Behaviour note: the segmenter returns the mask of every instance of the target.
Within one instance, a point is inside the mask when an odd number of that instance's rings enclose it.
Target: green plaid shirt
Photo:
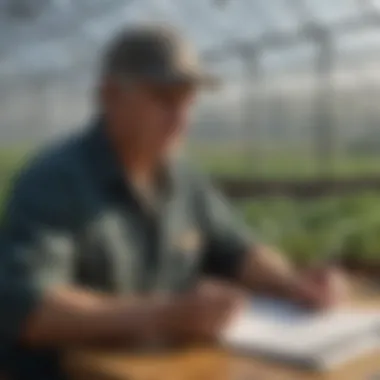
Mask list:
[[[100,121],[86,131],[44,151],[19,173],[2,219],[0,235],[0,342],[5,342],[4,353],[18,359],[15,371],[22,371],[29,379],[33,372],[40,379],[53,376],[45,371],[54,371],[55,366],[47,365],[46,357],[51,358],[52,352],[26,351],[17,347],[17,339],[20,329],[28,315],[35,309],[46,289],[58,285],[76,285],[113,293],[132,294],[151,292],[178,292],[192,286],[202,273],[217,276],[233,277],[240,262],[250,243],[226,203],[207,182],[182,163],[178,162],[169,168],[170,189],[162,199],[156,213],[149,212],[132,186],[126,179],[104,132],[104,124]],[[38,367],[39,357],[42,364]]]

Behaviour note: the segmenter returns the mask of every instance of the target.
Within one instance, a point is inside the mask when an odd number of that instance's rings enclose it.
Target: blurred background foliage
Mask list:
[[[338,197],[336,196],[304,201],[278,197],[257,199],[239,204],[241,212],[258,237],[280,247],[297,261],[302,263],[329,258],[346,259],[373,263],[380,262],[380,194],[369,192],[363,194]]]

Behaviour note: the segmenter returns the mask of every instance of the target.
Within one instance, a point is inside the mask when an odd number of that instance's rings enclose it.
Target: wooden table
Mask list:
[[[192,348],[180,352],[157,354],[133,355],[121,352],[107,352],[96,350],[80,350],[69,353],[65,361],[65,367],[70,377],[75,380],[204,380],[322,380],[371,380],[380,379],[380,351],[351,362],[347,365],[328,373],[312,373],[281,365],[252,358],[245,358],[232,355],[217,348]],[[375,296],[361,287],[360,303],[369,307],[380,307],[380,292]],[[354,302],[358,303],[358,297],[353,297]]]

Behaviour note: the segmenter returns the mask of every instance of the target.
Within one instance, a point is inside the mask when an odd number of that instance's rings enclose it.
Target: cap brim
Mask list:
[[[173,72],[169,74],[164,73],[166,74],[148,76],[148,79],[156,81],[161,83],[165,83],[170,85],[185,84],[191,84],[196,86],[200,88],[200,89],[211,90],[211,91],[220,89],[221,83],[220,79],[213,75],[206,73],[175,73]]]
[[[214,91],[219,89],[221,86],[221,80],[215,76],[214,76],[210,74],[202,74],[197,77],[193,79],[193,83],[194,83],[203,89]]]

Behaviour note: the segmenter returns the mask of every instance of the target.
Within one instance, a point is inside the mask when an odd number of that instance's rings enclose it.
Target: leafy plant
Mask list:
[[[329,197],[322,199],[307,201],[297,201],[285,198],[259,199],[240,205],[247,221],[259,236],[270,243],[275,244],[290,255],[293,259],[301,263],[335,257],[346,256],[364,261],[380,261],[380,194],[367,193],[359,195],[342,197]]]

